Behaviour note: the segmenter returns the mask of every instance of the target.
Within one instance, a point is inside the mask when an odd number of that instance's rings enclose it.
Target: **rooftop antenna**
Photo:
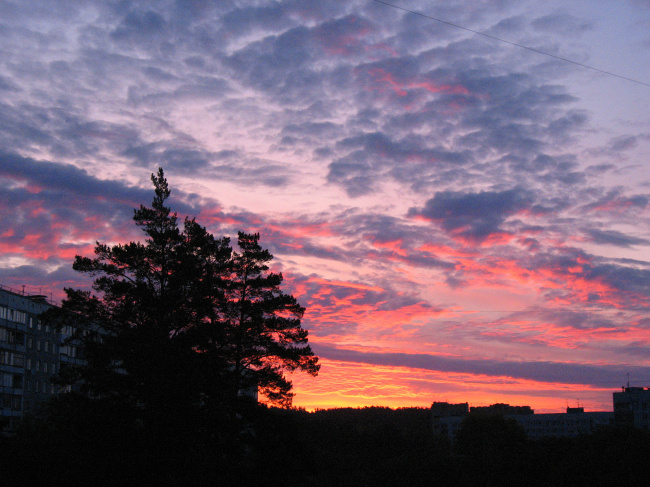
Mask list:
[[[627,388],[631,387],[630,386],[629,375],[629,371],[627,374]]]
[[[25,293],[25,285],[22,285],[22,294],[24,297]]]

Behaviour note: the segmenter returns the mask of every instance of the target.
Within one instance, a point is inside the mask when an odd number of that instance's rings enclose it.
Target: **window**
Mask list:
[[[26,361],[26,370],[31,370],[32,367],[31,358],[27,358]]]
[[[5,372],[1,372],[0,375],[0,385],[4,387],[8,387],[12,388],[21,389],[23,388],[23,374],[13,374]]]
[[[0,350],[0,365],[6,365],[20,367],[24,367],[24,355],[6,350]]]
[[[72,345],[60,345],[59,350],[61,355],[65,355],[73,358],[76,357],[76,347]]]
[[[14,311],[14,321],[23,324],[27,323],[26,322],[26,313],[21,311],[15,310]]]
[[[28,339],[27,337],[27,346],[29,349],[33,349],[33,340],[30,336]]]
[[[10,329],[0,327],[0,342],[7,342],[5,343],[24,345],[25,341],[25,332],[21,331]]]
[[[23,324],[27,323],[26,322],[26,313],[16,310],[8,308],[4,308],[6,309],[5,315],[6,313],[6,317],[5,319]]]
[[[13,394],[3,394],[1,397],[1,404],[2,408],[20,411],[21,410],[22,396]]]

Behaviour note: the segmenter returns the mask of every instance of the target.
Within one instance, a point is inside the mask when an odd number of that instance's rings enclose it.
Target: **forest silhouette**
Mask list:
[[[21,426],[16,436],[0,438],[0,461],[5,479],[29,485],[131,485],[135,481],[155,485],[205,485],[209,483],[232,486],[264,485],[271,486],[571,486],[646,486],[650,468],[646,459],[650,448],[650,436],[647,431],[612,427],[574,438],[526,439],[522,431],[512,433],[512,425],[504,427],[504,417],[483,418],[463,424],[459,441],[451,443],[448,438],[435,436],[432,431],[430,410],[426,408],[391,409],[379,407],[331,409],[311,412],[255,405],[245,412],[247,425],[230,420],[211,425],[218,429],[219,440],[206,445],[196,436],[199,425],[186,418],[169,424],[157,431],[135,429],[107,404],[93,406],[78,397],[79,404],[57,400]]]

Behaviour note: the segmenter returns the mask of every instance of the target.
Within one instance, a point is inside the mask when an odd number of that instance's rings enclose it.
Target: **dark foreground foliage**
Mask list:
[[[77,361],[64,361],[55,382],[72,392],[59,396],[22,424],[20,430],[0,448],[0,481],[15,480],[22,485],[131,485],[142,479],[146,485],[201,485],[219,480],[226,485],[245,485],[266,476],[270,465],[263,459],[281,448],[273,436],[262,449],[265,428],[274,426],[274,419],[263,419],[268,410],[257,407],[256,394],[276,405],[290,406],[293,393],[285,372],[303,371],[316,376],[320,366],[308,343],[308,332],[300,326],[304,310],[293,296],[282,291],[283,275],[269,270],[273,256],[259,245],[259,234],[239,233],[235,250],[227,237],[216,238],[191,218],[182,225],[166,203],[171,194],[162,169],[152,179],[155,194],[150,208],[142,205],[133,212],[134,223],[144,231],[144,241],[112,246],[97,243],[94,258],[77,256],[72,268],[94,278],[92,292],[68,288],[61,307],[52,307],[40,317],[44,323],[67,335],[65,345],[78,350]]]
[[[250,405],[243,415],[212,423],[211,430],[204,429],[205,418],[191,418],[179,413],[175,419],[153,429],[138,423],[137,416],[128,405],[91,403],[79,396],[72,396],[53,403],[36,417],[26,422],[14,437],[0,439],[0,467],[7,486],[13,481],[26,485],[128,485],[143,483],[148,485],[313,486],[619,486],[647,485],[649,474],[650,435],[643,431],[613,428],[573,439],[526,440],[508,424],[496,420],[489,424],[470,424],[453,447],[446,439],[433,437],[429,409],[409,408],[394,410],[386,408],[338,409],[312,412],[276,409]]]
[[[144,241],[111,246],[97,242],[94,258],[76,256],[72,269],[93,278],[93,292],[67,288],[61,308],[53,307],[40,318],[58,331],[66,328],[67,342],[80,347],[85,360],[81,363],[68,363],[62,368],[57,381],[94,398],[132,404],[146,413],[156,412],[163,417],[178,411],[194,411],[190,416],[209,412],[214,417],[227,402],[232,408],[241,395],[254,390],[276,405],[291,406],[292,384],[285,376],[286,371],[303,371],[316,376],[320,366],[308,343],[308,331],[300,326],[304,310],[293,296],[282,291],[283,275],[270,271],[271,253],[259,245],[259,234],[238,233],[237,250],[231,249],[229,237],[215,237],[193,219],[186,218],[182,227],[166,202],[171,194],[163,169],[151,175],[155,195],[150,207],[142,205],[134,211],[133,222],[143,231]],[[141,420],[151,420],[145,413]]]

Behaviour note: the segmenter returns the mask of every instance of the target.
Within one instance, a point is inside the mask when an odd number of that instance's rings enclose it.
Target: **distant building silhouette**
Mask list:
[[[435,417],[462,416],[466,415],[469,411],[469,407],[468,403],[452,404],[445,402],[434,402],[431,407],[432,413]]]
[[[636,387],[631,387],[623,387],[621,392],[615,392],[613,396],[615,421],[617,425],[627,425],[646,430],[650,430],[650,388]]]
[[[453,440],[464,419],[468,414],[485,415],[499,415],[517,421],[524,429],[530,439],[537,439],[547,437],[573,437],[583,434],[590,434],[598,429],[614,423],[614,412],[585,412],[583,408],[574,408],[568,407],[566,413],[534,414],[534,410],[528,406],[515,406],[499,403],[488,406],[473,407],[469,408],[467,403],[453,404],[442,402],[434,402],[431,406],[433,430],[435,434],[446,436]],[[646,397],[646,403],[650,402],[650,388]]]
[[[567,408],[567,413],[561,413],[536,414],[524,415],[517,415],[507,416],[514,419],[522,425],[527,434],[530,439],[537,439],[547,437],[575,437],[581,434],[589,434],[594,432],[598,429],[612,424],[614,416],[612,412],[585,412],[583,408]]]
[[[464,418],[469,412],[469,407],[468,403],[453,404],[446,402],[434,402],[431,407],[433,422],[433,430],[436,435],[446,436],[453,439],[456,435],[456,431],[462,422]]]

